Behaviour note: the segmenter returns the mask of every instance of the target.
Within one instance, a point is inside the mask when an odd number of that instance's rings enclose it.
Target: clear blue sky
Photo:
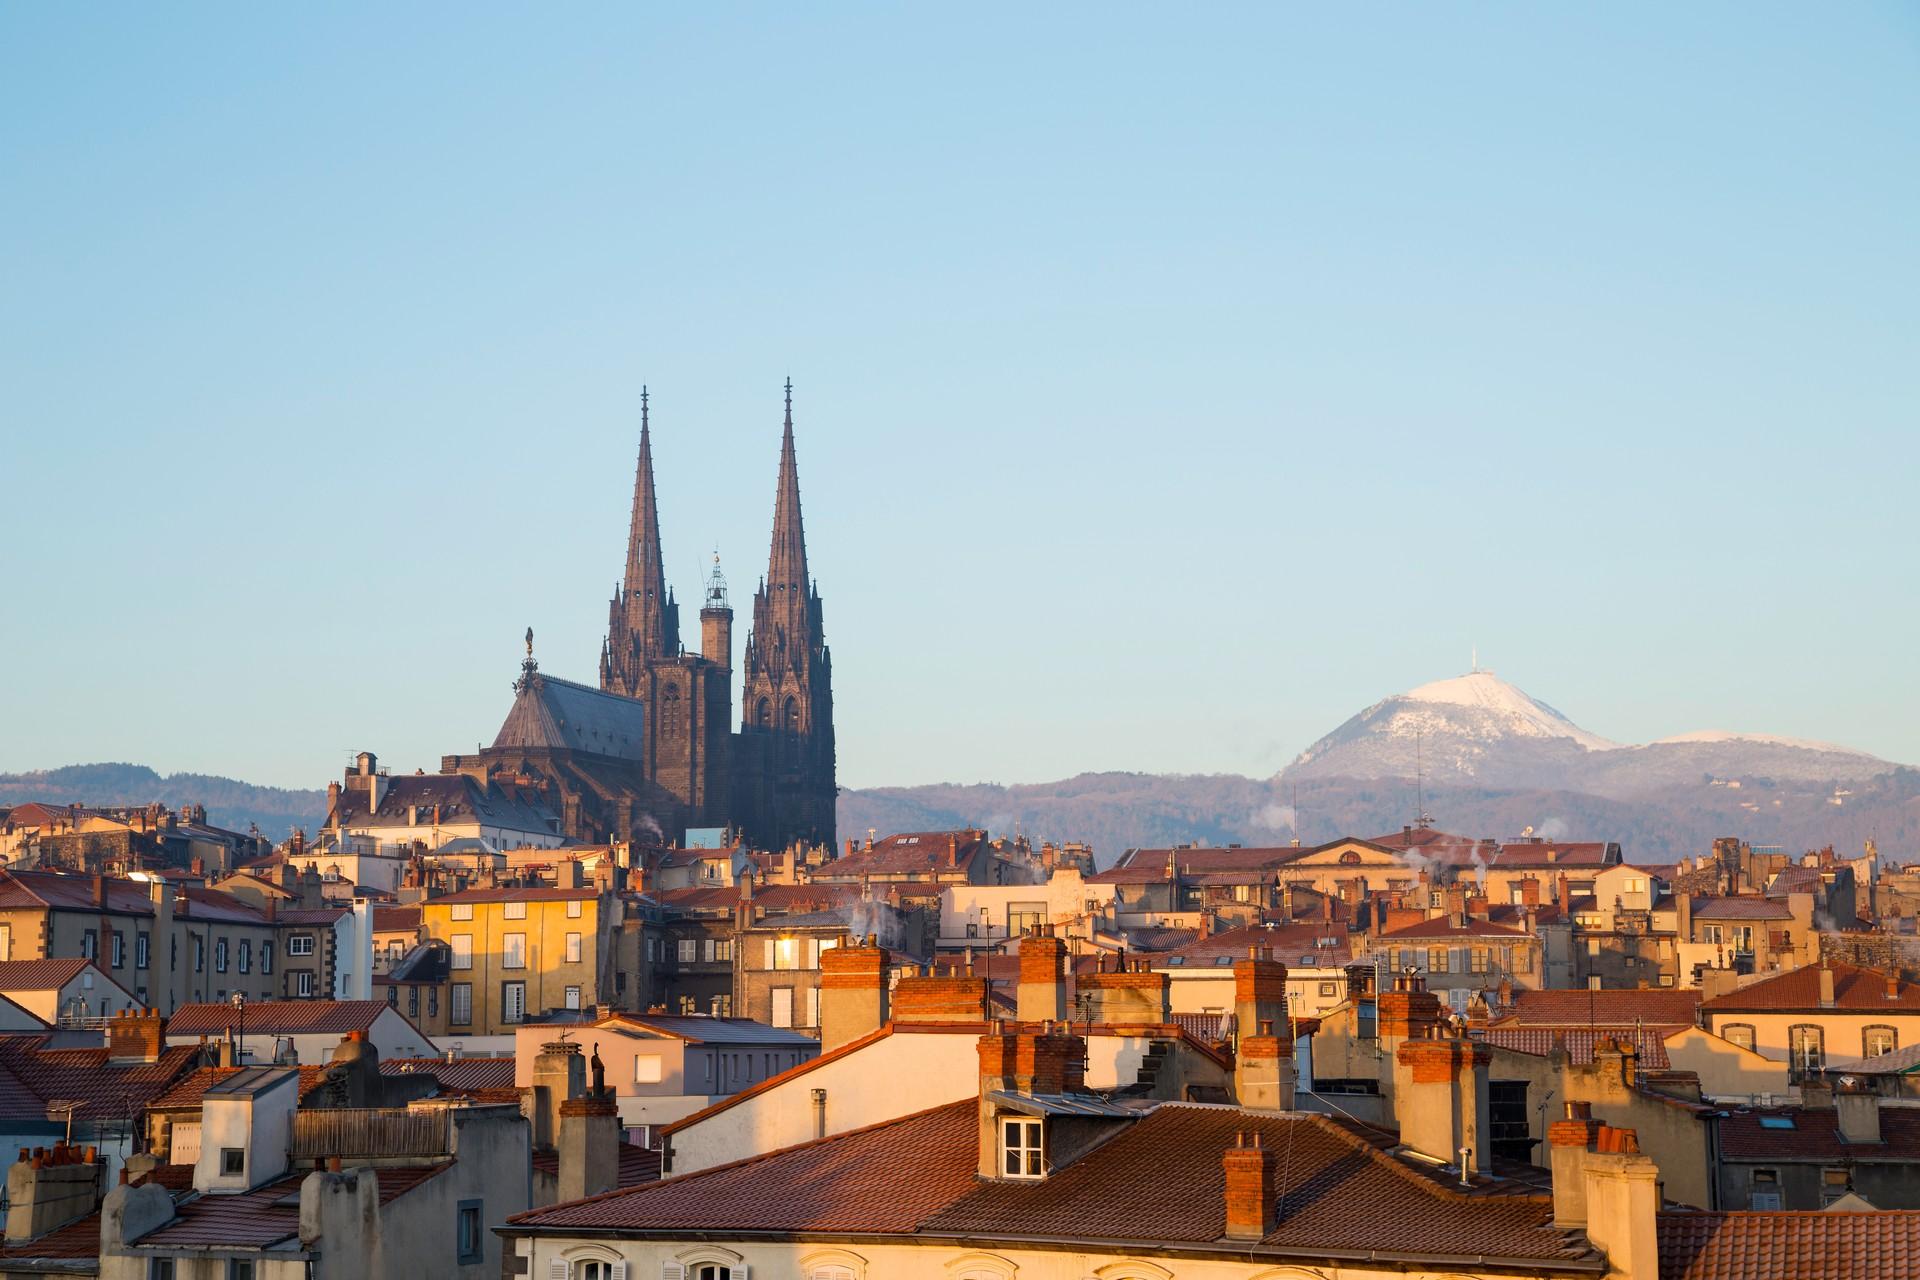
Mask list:
[[[492,737],[530,624],[545,669],[590,681],[623,548],[641,383],[649,384],[669,571],[685,600],[717,545],[742,612],[767,556],[783,377],[793,375],[809,540],[834,653],[843,782],[1038,781],[1091,769],[1265,772],[1377,697],[1483,662],[1602,735],[1630,742],[1703,727],[1821,737],[1920,762],[1920,524],[1920,10],[1909,4],[1348,7],[901,6],[8,6],[0,11],[0,582],[0,770],[115,758],[318,787],[362,746],[407,769]]]

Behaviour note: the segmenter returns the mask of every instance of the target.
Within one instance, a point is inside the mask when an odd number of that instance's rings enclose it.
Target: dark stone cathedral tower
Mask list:
[[[633,496],[625,574],[610,603],[608,635],[601,656],[600,689],[645,704],[644,770],[648,780],[679,802],[680,813],[658,817],[667,838],[679,838],[674,828],[728,825],[732,701],[730,653],[686,653],[681,645],[677,604],[665,581],[651,454],[647,392],[642,390],[642,427]]]
[[[736,778],[743,825],[759,846],[778,850],[793,842],[835,844],[836,785],[830,654],[825,642],[821,597],[808,572],[792,421],[792,388],[789,380],[768,571],[754,599],[752,626],[745,648],[742,728],[736,747]]]
[[[629,839],[683,841],[688,827],[734,828],[757,850],[781,850],[796,842],[831,845],[835,838],[835,758],[829,652],[823,639],[821,596],[808,574],[795,455],[789,382],[768,572],[755,597],[742,674],[745,690],[741,727],[733,731],[732,611],[716,557],[701,604],[699,652],[682,649],[677,602],[665,581],[645,390],[624,577],[613,591],[597,689],[540,672],[529,651],[510,711],[491,748],[443,758],[442,767],[521,794],[530,786],[558,814],[560,834],[586,842]]]

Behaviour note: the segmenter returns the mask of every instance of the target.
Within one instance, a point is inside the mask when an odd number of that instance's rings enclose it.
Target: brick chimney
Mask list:
[[[1267,947],[1252,947],[1246,956],[1236,960],[1233,966],[1235,986],[1235,1027],[1238,1035],[1259,1034],[1263,1025],[1278,1029],[1277,1034],[1285,1036],[1289,1018],[1286,965],[1273,958]]]
[[[1660,1197],[1657,1166],[1649,1156],[1640,1153],[1635,1130],[1599,1125],[1592,1148],[1585,1156],[1584,1177],[1588,1240],[1608,1258],[1608,1280],[1659,1280],[1656,1231]]]
[[[1236,1134],[1236,1143],[1223,1154],[1224,1192],[1224,1238],[1237,1241],[1257,1241],[1272,1233],[1277,1223],[1277,1159],[1273,1150],[1264,1146],[1259,1131]]]
[[[1376,998],[1377,1014],[1377,1036],[1382,1041],[1424,1037],[1440,1022],[1442,1006],[1438,996],[1426,989],[1424,976],[1417,971],[1395,975],[1393,990],[1379,993]]]
[[[1168,975],[1149,968],[1146,962],[1121,957],[1110,970],[1104,966],[1097,972],[1079,975],[1076,985],[1079,997],[1086,1005],[1088,1021],[1104,1024],[1130,1024],[1165,1025],[1171,1019]]]
[[[1528,876],[1521,881],[1522,905],[1526,910],[1537,910],[1540,905],[1540,883],[1536,877]]]
[[[996,1093],[1039,1095],[1074,1093],[1084,1090],[1085,1038],[1049,1027],[1039,1032],[1013,1032],[997,1021],[993,1030],[976,1042],[979,1059],[978,1124],[978,1170],[982,1178],[999,1179],[1007,1175],[1002,1166],[1000,1131],[1002,1119],[1025,1114],[1003,1106],[991,1096]],[[1046,1162],[1051,1165],[1051,1151],[1043,1144]]]
[[[1465,1148],[1467,1171],[1482,1174],[1491,1173],[1489,1075],[1491,1052],[1484,1045],[1460,1037],[1405,1040],[1396,1050],[1394,1076],[1395,1105],[1402,1144],[1447,1165],[1457,1165]]]
[[[157,1012],[128,1010],[111,1015],[107,1031],[108,1062],[113,1063],[154,1063],[158,1061],[164,1044],[164,1020]]]
[[[1042,931],[1024,936],[1019,943],[1019,964],[1016,997],[1018,1019],[1023,1022],[1061,1021],[1067,1017],[1067,1004],[1065,974],[1066,948],[1051,926],[1045,926]]]
[[[1584,1229],[1587,1219],[1585,1176],[1586,1155],[1594,1143],[1600,1124],[1592,1118],[1590,1102],[1564,1102],[1564,1117],[1547,1126],[1554,1208],[1554,1227]]]
[[[895,985],[892,995],[892,1019],[897,1023],[935,1023],[939,1022],[978,1023],[987,1021],[988,980],[950,965],[930,973],[901,977]]]
[[[878,1030],[889,1018],[888,976],[891,964],[891,954],[869,935],[862,943],[831,948],[821,952],[820,1009],[822,1053]]]

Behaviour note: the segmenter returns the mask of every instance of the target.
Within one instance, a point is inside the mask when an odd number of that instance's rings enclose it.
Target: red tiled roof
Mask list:
[[[899,833],[885,837],[866,847],[827,862],[814,870],[815,879],[846,879],[869,875],[908,875],[918,872],[944,873],[964,870],[986,848],[984,831],[961,831]]]
[[[1450,916],[1443,915],[1433,917],[1396,929],[1384,932],[1380,937],[1384,940],[1392,940],[1422,938],[1454,938],[1477,937],[1511,938],[1530,936],[1525,929],[1492,922],[1490,918],[1467,916],[1461,924],[1454,924]]]
[[[617,1175],[617,1189],[625,1189],[660,1180],[662,1157],[659,1152],[622,1141],[619,1148],[619,1165]],[[532,1168],[554,1176],[558,1175],[558,1154],[552,1150],[544,1149],[534,1152],[531,1158]]]
[[[1223,873],[1267,873],[1327,846],[1281,846],[1250,848],[1145,848],[1130,850],[1110,869],[1085,878],[1088,883],[1126,884],[1149,883],[1168,879],[1169,863],[1183,877]]]
[[[48,958],[44,959],[0,961],[0,991],[35,991],[56,990],[72,980],[93,962],[84,958]]]
[[[1733,1159],[1862,1160],[1887,1160],[1905,1162],[1920,1160],[1920,1112],[1900,1107],[1879,1108],[1881,1143],[1848,1143],[1839,1132],[1837,1111],[1830,1108],[1785,1108],[1732,1111],[1720,1123],[1722,1157]],[[1766,1127],[1760,1123],[1763,1116],[1791,1121],[1793,1128]]]
[[[642,1187],[518,1215],[508,1222],[532,1229],[596,1229],[677,1236],[698,1232],[893,1235],[973,1239],[984,1235],[1063,1240],[1122,1240],[1172,1246],[1213,1246],[1223,1233],[1223,1154],[1241,1131],[1256,1131],[1269,1149],[1287,1151],[1276,1190],[1289,1211],[1277,1229],[1247,1252],[1324,1255],[1325,1250],[1570,1262],[1592,1258],[1582,1239],[1553,1230],[1551,1200],[1544,1196],[1455,1191],[1381,1153],[1372,1142],[1321,1116],[1258,1114],[1228,1107],[1165,1103],[1080,1159],[1034,1184],[981,1182],[976,1176],[976,1102],[967,1099],[893,1121]]]
[[[219,1081],[248,1068],[232,1067],[200,1067],[179,1078],[172,1086],[149,1102],[148,1106],[156,1110],[176,1110],[197,1109],[209,1088]],[[300,1075],[298,1094],[302,1099],[325,1081],[326,1066],[317,1065],[298,1067]]]
[[[1691,907],[1692,916],[1699,919],[1791,919],[1792,915],[1786,904],[1766,898],[1747,896],[1695,898]]]
[[[421,926],[422,910],[416,905],[402,906],[376,906],[372,912],[372,927],[375,932],[415,931]]]
[[[0,1037],[0,1068],[4,1069],[0,1099],[16,1104],[15,1114],[45,1115],[46,1105],[55,1101],[83,1101],[88,1104],[77,1116],[83,1121],[119,1116],[125,1106],[137,1108],[166,1089],[199,1059],[196,1046],[178,1046],[162,1050],[155,1063],[110,1064],[106,1047],[45,1049],[49,1036],[35,1034]]]
[[[449,903],[495,903],[513,901],[556,901],[589,900],[598,897],[599,891],[596,887],[566,888],[546,886],[525,886],[527,887],[474,888],[429,899],[429,903],[435,905]]]
[[[251,1002],[244,1007],[244,1020],[247,1033],[266,1035],[321,1034],[344,1034],[350,1031],[370,1029],[378,1017],[392,1007],[385,1001],[292,999]],[[230,1026],[238,1029],[242,1015],[226,1001],[183,1004],[166,1023],[167,1037],[225,1034]]]
[[[349,909],[344,907],[320,907],[316,908],[279,908],[274,917],[276,923],[294,925],[314,924],[331,924],[349,914]]]
[[[1562,1027],[1631,1026],[1637,1023],[1676,1026],[1694,1025],[1701,1000],[1698,990],[1527,990],[1513,993],[1513,1009],[1491,1025],[1499,1027],[1530,1026]]]
[[[515,1086],[515,1060],[510,1057],[463,1057],[450,1060],[442,1058],[399,1058],[382,1060],[379,1067],[383,1075],[426,1073],[435,1076],[444,1092],[465,1094],[490,1100],[518,1100],[519,1094]]]
[[[1230,929],[1195,941],[1174,951],[1167,959],[1179,957],[1187,969],[1198,963],[1210,963],[1223,957],[1246,958],[1254,947],[1267,948],[1274,958],[1291,966],[1303,956],[1320,950],[1330,953],[1323,963],[1344,964],[1351,958],[1345,923],[1326,923],[1315,920],[1284,925],[1251,924]],[[1340,940],[1337,946],[1318,948],[1317,944],[1322,937],[1335,937]],[[1158,967],[1163,967],[1164,961],[1150,959]]]
[[[1915,1259],[1920,1259],[1920,1210],[1868,1212],[1783,1211],[1771,1212],[1663,1212],[1658,1215],[1657,1231],[1660,1280],[1906,1280],[1914,1274]]]
[[[1670,1026],[1603,1028],[1560,1028],[1493,1025],[1484,1030],[1482,1037],[1487,1044],[1513,1051],[1546,1057],[1551,1051],[1556,1038],[1563,1040],[1572,1063],[1592,1064],[1595,1045],[1605,1038],[1635,1044],[1639,1071],[1665,1071],[1671,1066],[1664,1038],[1682,1028]]]
[[[1761,980],[1703,1002],[1700,1008],[1707,1012],[1729,1012],[1779,1010],[1815,1010],[1821,1008],[1819,966],[1811,965]],[[1834,1009],[1856,1011],[1920,1011],[1920,985],[1900,979],[1894,999],[1886,995],[1887,975],[1879,971],[1832,961],[1825,966],[1833,972]]]
[[[156,1230],[138,1238],[137,1244],[148,1247],[219,1247],[253,1249],[265,1248],[298,1235],[299,1226],[298,1187],[308,1174],[300,1172],[242,1193],[194,1196],[176,1205],[176,1216]],[[383,1168],[375,1170],[379,1184],[379,1202],[384,1205],[450,1167],[451,1160],[432,1165]]]

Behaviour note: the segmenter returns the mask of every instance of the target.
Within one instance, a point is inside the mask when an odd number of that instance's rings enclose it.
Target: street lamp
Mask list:
[[[244,1035],[245,997],[243,992],[236,990],[231,994],[230,1001],[238,1016],[239,1043],[235,1061],[236,1067],[243,1066],[245,1054]]]

